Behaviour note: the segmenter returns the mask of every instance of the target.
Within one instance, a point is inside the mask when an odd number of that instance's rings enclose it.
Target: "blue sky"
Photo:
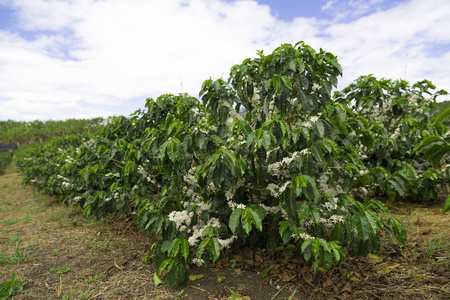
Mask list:
[[[203,81],[210,78],[227,78],[231,67],[249,57],[255,57],[257,49],[268,53],[281,44],[302,41],[316,49],[322,48],[337,55],[345,73],[339,80],[339,90],[361,75],[373,74],[379,78],[405,79],[411,83],[428,78],[440,89],[450,90],[450,1],[446,0],[183,0],[146,1],[138,0],[0,0],[0,120],[10,119],[22,121],[76,118],[106,117],[112,115],[127,115],[144,106],[146,97],[157,98],[160,94],[186,92],[196,97]]]

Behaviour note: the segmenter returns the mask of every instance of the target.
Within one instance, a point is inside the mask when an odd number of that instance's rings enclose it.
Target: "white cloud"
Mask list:
[[[197,96],[202,82],[210,77],[216,78],[227,74],[231,66],[255,54],[256,50],[263,46],[275,21],[270,15],[269,6],[261,6],[251,1],[229,3],[218,1],[97,1],[93,2],[83,1],[62,2],[58,1],[21,1],[13,1],[13,7],[19,9],[20,28],[28,30],[40,30],[44,32],[34,40],[28,41],[18,36],[3,31],[0,36],[0,53],[4,60],[0,74],[1,97],[14,100],[18,104],[24,101],[53,104],[86,101],[90,103],[125,105],[130,98],[156,96],[163,93],[187,92]],[[4,108],[0,113],[0,118],[30,119],[29,115],[18,110],[8,111]],[[48,114],[49,118],[61,116],[57,114]],[[60,58],[67,54],[66,60]]]
[[[291,22],[284,22],[272,16],[269,7],[253,1],[228,2],[217,0],[122,1],[118,0],[99,1],[81,0],[64,1],[24,0],[0,1],[16,9],[21,31],[14,33],[0,30],[0,119],[32,120],[36,119],[62,119],[72,117],[104,116],[121,110],[125,115],[144,106],[137,100],[169,93],[187,92],[196,97],[204,79],[227,77],[231,66],[248,57],[256,57],[256,50],[271,51],[282,43],[295,43],[302,40],[316,49],[321,48],[338,55],[345,72],[339,87],[344,87],[360,75],[372,73],[379,77],[398,78],[414,81],[428,78],[440,88],[450,89],[450,78],[446,66],[450,66],[450,54],[429,55],[433,45],[450,44],[450,2],[444,0],[410,1],[380,12],[381,0],[363,1],[351,1],[361,17],[345,21],[298,17]],[[322,9],[338,11],[348,6],[347,2],[329,1]],[[35,35],[31,38],[19,35],[26,31]]]
[[[429,79],[433,81],[440,88],[450,88],[450,75],[436,76],[432,73],[441,74],[447,68],[446,57],[430,57],[429,54],[434,44],[450,44],[450,33],[441,27],[450,28],[450,2],[437,0],[425,2],[418,0],[405,3],[386,11],[374,13],[370,15],[356,20],[350,23],[343,23],[330,26],[325,30],[331,38],[323,41],[330,51],[338,55],[343,66],[345,75],[344,83],[347,84],[357,76],[372,73],[380,77],[395,78],[402,77],[410,81],[416,81],[424,79],[423,75],[431,75]]]
[[[326,4],[322,6],[321,10],[330,13],[333,17],[335,21],[341,21],[348,22],[354,19],[375,11],[379,11],[384,9],[386,5],[391,5],[397,2],[392,0],[329,0]]]
[[[70,29],[74,22],[78,21],[82,21],[84,13],[89,10],[89,7],[92,1],[86,0],[65,1],[55,0],[12,0],[6,1],[13,9],[17,9],[18,17],[18,24],[20,28],[28,31],[45,30],[59,31],[66,29]]]

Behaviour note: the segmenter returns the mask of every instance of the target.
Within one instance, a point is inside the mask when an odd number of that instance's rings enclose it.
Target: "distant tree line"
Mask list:
[[[437,107],[443,111],[444,111],[449,108],[450,108],[450,101],[448,100],[441,102],[437,102],[436,105]]]
[[[64,137],[73,134],[93,133],[104,127],[110,120],[98,117],[100,118],[84,119],[72,119],[53,121],[55,120],[41,121],[37,120],[29,122],[17,121],[10,120],[4,121],[0,121],[0,144],[8,144],[13,143],[19,145],[23,145],[41,143],[47,142],[56,137]]]

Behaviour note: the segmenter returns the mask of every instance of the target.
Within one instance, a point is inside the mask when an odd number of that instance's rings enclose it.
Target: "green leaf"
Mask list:
[[[364,211],[364,213],[367,219],[368,223],[369,226],[373,234],[376,235],[378,227],[376,221],[369,211]]]
[[[241,220],[242,227],[248,236],[252,229],[253,219],[252,214],[249,208],[248,207],[242,211]]]
[[[154,272],[153,279],[155,286],[163,285],[164,283],[159,277],[156,272]]]
[[[273,78],[273,84],[275,91],[275,93],[278,93],[279,88],[280,84],[280,77],[277,76]],[[276,73],[275,75],[277,75]]]
[[[177,263],[171,270],[168,270],[166,278],[170,286],[174,286],[176,284],[177,286],[181,286],[186,285],[189,279],[189,268],[187,264],[181,264]]]
[[[183,238],[182,240],[181,238],[181,243],[180,247],[181,249],[181,253],[185,260],[187,260],[189,256],[189,252],[190,248],[189,244],[187,240]]]
[[[215,163],[220,157],[222,155],[223,149],[221,148],[215,152],[212,158],[211,165]]]
[[[271,140],[271,136],[269,132],[268,131],[264,131],[262,135],[262,145],[266,151],[268,151],[270,150]]]
[[[449,195],[446,200],[446,202],[443,209],[443,213],[442,211],[443,214],[450,210],[450,195]]]
[[[323,142],[330,146],[332,150],[335,154],[339,154],[340,150],[340,149],[336,142],[330,139],[325,138],[324,140],[323,138]]]
[[[415,147],[414,152],[422,152],[429,153],[434,152],[433,148],[438,147],[445,145],[445,140],[442,138],[438,136],[429,136],[424,139],[418,144]]]
[[[205,142],[205,135],[202,133],[198,133],[200,134],[195,135],[195,142],[198,148],[203,149]]]
[[[448,153],[450,153],[450,144],[448,144],[440,149],[439,149],[429,156],[429,160],[435,168],[439,168],[442,157]]]
[[[291,185],[297,197],[301,195],[303,188],[307,186],[307,179],[303,176],[297,176],[291,180]]]
[[[280,127],[282,131],[283,136],[285,136],[289,134],[289,132],[290,132],[288,123],[283,120],[279,120]]]
[[[407,233],[400,221],[393,217],[391,217],[390,222],[392,226],[392,229],[398,242],[402,245],[404,245],[406,242],[407,237]]]
[[[414,152],[424,152],[424,153],[428,160],[432,163],[435,168],[438,168],[440,161],[444,155],[450,152],[450,144],[442,138],[438,136],[429,136],[423,140],[415,147]]]
[[[229,227],[233,234],[235,233],[237,228],[239,224],[240,218],[241,215],[243,210],[239,208],[236,208],[231,214],[229,220]]]
[[[383,212],[387,214],[388,213],[388,209],[386,205],[380,201],[376,199],[371,199],[368,204],[367,208],[375,207],[379,209]]]
[[[166,259],[160,266],[158,270],[158,272],[160,275],[162,271],[168,266],[168,271],[172,268],[175,262],[173,259]]]
[[[203,229],[202,234],[202,236],[212,236],[210,237],[217,235],[217,228],[216,228],[212,226],[207,226]]]
[[[281,141],[282,145],[282,149],[285,150],[287,147],[289,143],[289,137],[287,136],[283,136]]]
[[[261,128],[257,128],[259,129],[255,130],[255,135],[256,139],[261,139],[261,138],[263,134],[263,129]]]
[[[337,69],[338,71],[338,75],[342,74],[342,66],[338,63],[337,59],[332,59],[334,60],[329,61],[331,65]]]
[[[204,275],[202,274],[199,274],[195,275],[190,275],[189,278],[190,281],[195,281],[204,277]]]
[[[315,240],[313,239],[308,239],[304,241],[301,246],[301,253],[303,254],[308,246]]]
[[[312,252],[314,256],[315,259],[317,259],[320,253],[321,239],[314,239],[312,243]]]
[[[238,175],[244,175],[247,167],[245,161],[241,159],[238,159],[237,162],[237,164],[239,168],[240,174]]]
[[[446,118],[450,115],[450,108],[448,108],[438,116],[432,125],[436,127],[438,125]]]
[[[14,271],[11,276],[11,282],[10,280],[11,286],[15,286],[17,283],[19,278],[17,274]]]
[[[332,149],[330,145],[326,140],[327,139],[324,139],[318,142],[319,143],[323,146],[321,147],[324,148],[328,153],[332,153]]]
[[[248,136],[251,133],[253,133],[253,131],[251,127],[248,122],[244,121],[243,124],[243,129],[244,133]]]
[[[265,121],[261,126],[261,128],[267,127],[268,126],[274,122],[273,119],[272,119]]]
[[[340,261],[340,249],[338,247],[340,246],[336,246],[335,241],[331,241],[333,242],[330,242],[330,245],[333,252],[334,257],[337,263],[338,262]]]
[[[264,269],[261,273],[261,278],[263,278],[263,279],[267,277],[270,273],[270,272],[273,268],[273,266],[269,266],[268,268]]]
[[[229,150],[225,148],[221,148],[224,153],[232,160],[233,164],[236,164],[236,158],[234,154]]]
[[[325,251],[331,253],[331,246],[326,240],[320,239],[321,244]]]
[[[172,254],[172,257],[176,257],[180,249],[181,239],[176,239],[174,240],[173,240],[169,248],[169,253]]]
[[[262,223],[263,219],[260,215],[255,209],[255,207],[249,207],[249,209],[252,215],[254,222],[255,227],[262,232]],[[263,208],[264,213],[265,215],[265,212]]]
[[[314,158],[318,161],[324,161],[323,155],[320,146],[319,148],[319,144],[314,144],[311,148],[311,152]]]
[[[285,232],[288,227],[288,221],[284,220],[280,222],[279,223],[279,232],[280,236],[283,236],[284,231]]]
[[[176,163],[178,155],[178,145],[176,142],[172,141],[171,140],[167,146],[167,154],[169,158],[172,162],[172,163]]]
[[[292,86],[290,79],[285,75],[281,76],[281,78],[284,84],[287,88],[291,90],[293,89]]]
[[[289,65],[289,69],[291,69],[293,71],[297,70],[296,69],[296,61],[297,60],[294,59],[290,60]]]
[[[335,109],[336,109],[336,113],[340,122],[342,124],[346,122],[346,113],[345,108],[341,107],[344,105],[340,104],[336,104]]]
[[[301,224],[306,221],[306,218],[307,220],[310,214],[310,212],[309,205],[306,203],[301,203],[300,209],[298,211],[298,215],[300,224]]]
[[[389,183],[393,186],[398,193],[402,196],[407,192],[409,184],[408,183],[408,178],[406,178],[406,175],[401,172],[397,171],[395,173],[391,175],[387,181]]]
[[[224,143],[223,141],[219,136],[215,135],[211,135],[211,139],[212,137],[218,144],[222,144]]]
[[[370,232],[371,230],[369,226],[368,221],[366,217],[363,212],[360,212],[352,217],[352,221],[357,230],[358,234],[359,237],[364,241],[368,240],[370,236]]]
[[[312,217],[316,224],[319,224],[320,220],[320,214],[318,209],[316,205],[312,203],[310,203],[308,204],[310,213]]]
[[[217,238],[215,237],[211,239],[209,243],[210,248],[210,252],[213,259],[213,263],[214,261],[215,263],[220,255],[220,244]]]
[[[265,88],[266,92],[268,92],[272,83],[273,79],[270,79],[266,81],[265,84]]]
[[[209,243],[211,239],[211,237],[207,237],[202,241],[197,249],[197,253],[196,256],[199,260],[201,258],[206,247]]]
[[[314,122],[312,127],[314,132],[321,138],[323,138],[325,129],[324,126],[323,122],[320,119],[315,122]]]
[[[295,215],[295,214],[297,210],[297,203],[295,194],[291,192],[291,190],[287,188],[283,194],[281,199],[284,200],[285,203],[288,209],[288,212],[291,214]]]

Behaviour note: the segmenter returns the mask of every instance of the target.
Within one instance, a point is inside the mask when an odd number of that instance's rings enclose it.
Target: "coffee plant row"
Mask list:
[[[5,144],[14,143],[18,145],[24,145],[47,142],[54,138],[67,136],[72,134],[93,133],[105,126],[110,120],[99,118],[94,118],[92,119],[69,119],[62,121],[53,121],[55,120],[41,121],[37,120],[30,122],[25,122],[9,120],[5,121],[0,121],[0,144]]]
[[[185,94],[161,96],[155,100],[147,99],[145,109],[137,111],[129,117],[118,117],[96,134],[71,136],[57,139],[23,155],[18,163],[25,175],[25,182],[50,195],[58,195],[63,203],[81,206],[85,214],[99,216],[114,213],[137,217],[137,225],[161,238],[150,251],[158,269],[154,280],[165,270],[168,283],[172,285],[186,285],[191,264],[207,266],[217,261],[223,250],[237,245],[264,248],[271,252],[281,244],[290,246],[315,268],[329,268],[349,255],[360,256],[380,249],[381,234],[385,233],[402,246],[406,240],[406,232],[399,220],[389,215],[386,205],[374,197],[413,197],[430,201],[436,198],[440,187],[448,184],[449,171],[446,165],[441,169],[441,154],[428,153],[428,147],[414,148],[423,138],[434,137],[448,144],[449,129],[444,117],[436,119],[440,111],[435,108],[435,97],[446,92],[433,93],[434,87],[428,80],[409,86],[406,81],[378,80],[372,76],[363,76],[343,91],[331,94],[342,71],[335,55],[321,49],[317,51],[299,41],[295,46],[284,44],[268,55],[258,52],[258,57],[232,67],[229,79],[207,80],[202,85],[200,94],[202,102]]]

